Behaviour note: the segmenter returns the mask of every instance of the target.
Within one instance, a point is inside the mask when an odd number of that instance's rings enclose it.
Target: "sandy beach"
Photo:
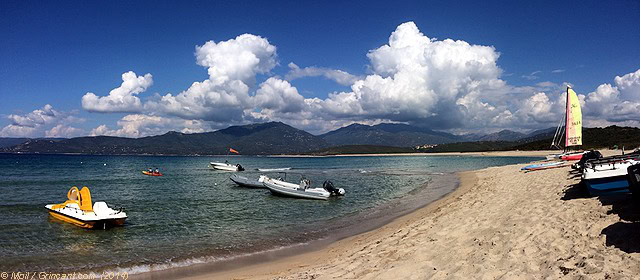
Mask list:
[[[640,240],[636,237],[640,229],[640,209],[628,194],[589,199],[578,185],[579,177],[571,176],[568,167],[527,173],[519,171],[520,164],[460,173],[461,185],[457,190],[440,200],[375,230],[341,240],[321,249],[303,254],[235,269],[191,277],[185,279],[457,279],[636,279],[640,273]]]

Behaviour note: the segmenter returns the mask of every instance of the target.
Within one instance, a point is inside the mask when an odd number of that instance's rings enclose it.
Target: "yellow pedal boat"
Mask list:
[[[57,204],[50,204],[45,206],[51,216],[55,218],[75,225],[84,228],[105,228],[115,226],[122,226],[127,216],[125,212],[121,209],[118,210],[109,208],[105,202],[96,202],[93,206],[89,189],[85,186],[80,190],[74,186],[69,191],[67,196],[68,200],[63,203]]]

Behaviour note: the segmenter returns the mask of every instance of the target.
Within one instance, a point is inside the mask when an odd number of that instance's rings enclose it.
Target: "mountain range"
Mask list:
[[[230,147],[244,154],[252,155],[313,153],[311,152],[329,153],[361,149],[355,147],[366,147],[367,151],[380,151],[400,152],[416,146],[439,144],[439,149],[488,150],[504,149],[521,145],[523,149],[530,143],[536,143],[530,147],[547,148],[555,132],[555,128],[538,130],[528,134],[505,130],[490,134],[475,134],[457,135],[409,125],[388,123],[373,125],[354,124],[320,135],[313,135],[280,122],[270,122],[238,126],[233,126],[213,132],[186,134],[172,131],[162,135],[134,138],[103,136],[89,136],[66,139],[52,138],[31,139],[27,138],[0,138],[0,152],[11,153],[67,153],[90,154],[155,154],[178,155],[204,155],[227,154]],[[627,136],[634,138],[640,130],[636,128],[630,128],[631,132],[624,130]]]
[[[38,139],[30,139],[23,143],[10,147],[0,149],[0,151],[15,153],[68,153],[91,154],[154,154],[177,155],[204,155],[227,154],[230,146],[244,154],[286,154],[307,152],[327,147],[328,145],[324,140],[307,132],[296,129],[280,122],[267,123],[235,126],[213,132],[187,134],[176,132],[171,132],[161,135],[138,138],[130,138],[106,136],[94,136],[80,137],[60,140]]]

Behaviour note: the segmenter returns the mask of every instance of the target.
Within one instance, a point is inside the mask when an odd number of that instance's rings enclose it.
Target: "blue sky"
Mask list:
[[[423,35],[437,41],[449,38],[473,45],[493,47],[499,56],[494,65],[502,72],[496,76],[482,79],[498,79],[506,84],[500,94],[524,100],[544,91],[552,108],[557,105],[552,95],[562,93],[562,83],[570,83],[578,93],[585,95],[586,108],[612,94],[618,98],[606,104],[622,110],[622,105],[632,108],[637,88],[633,75],[640,67],[640,3],[635,1],[535,1],[528,3],[517,1],[418,1],[414,2],[330,1],[305,2],[301,1],[200,1],[196,2],[140,1],[105,1],[97,3],[82,1],[45,2],[29,1],[1,1],[0,6],[0,58],[2,62],[0,79],[0,127],[23,126],[30,129],[5,129],[2,136],[42,136],[54,126],[76,128],[48,135],[71,136],[88,135],[98,126],[105,125],[104,134],[136,137],[171,130],[184,130],[183,121],[196,121],[189,133],[260,120],[279,120],[316,133],[354,122],[370,123],[392,121],[405,122],[452,131],[495,130],[506,128],[521,130],[548,127],[556,115],[539,118],[541,112],[521,112],[521,117],[536,115],[526,120],[495,123],[458,121],[439,127],[442,122],[433,114],[444,116],[438,109],[460,103],[471,92],[458,92],[449,104],[433,86],[420,87],[440,99],[424,110],[408,108],[400,101],[396,107],[379,109],[361,102],[358,114],[343,111],[326,114],[303,108],[308,102],[293,109],[273,108],[253,102],[228,114],[241,114],[226,120],[208,115],[172,113],[164,106],[141,109],[136,112],[88,110],[82,105],[82,97],[90,91],[100,98],[121,85],[123,72],[133,71],[138,77],[150,72],[153,82],[141,92],[132,94],[144,103],[169,93],[174,96],[209,78],[206,67],[196,64],[195,48],[211,40],[217,43],[233,39],[245,32],[266,39],[276,50],[272,57],[277,64],[265,71],[253,71],[257,83],[248,85],[251,97],[269,77],[287,81],[303,98],[329,101],[329,92],[352,92],[351,83],[341,84],[321,76],[305,76],[295,79],[286,79],[291,61],[301,68],[316,67],[326,70],[341,70],[363,80],[370,75],[393,78],[399,71],[378,74],[368,53],[389,43],[389,37],[402,23],[413,22]],[[638,126],[638,115],[606,115],[593,109],[592,125],[618,123]],[[165,125],[136,124],[126,134],[116,122],[131,114],[163,118]],[[29,113],[42,108],[49,103],[54,111],[52,120],[23,122],[14,116],[29,118]],[[517,105],[492,103],[493,96],[485,96],[473,102],[490,104],[497,110],[509,109],[511,115],[516,115]],[[496,118],[496,115],[476,114],[469,106],[459,118]],[[226,105],[211,100],[211,110],[217,110]],[[597,91],[598,86],[609,83],[613,89]],[[429,71],[429,78],[449,73]],[[616,75],[624,78],[620,85],[614,82]],[[383,92],[372,96],[382,97],[393,93]],[[535,85],[547,81],[546,86]]]

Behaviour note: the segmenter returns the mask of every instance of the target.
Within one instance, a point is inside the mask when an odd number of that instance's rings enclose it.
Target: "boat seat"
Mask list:
[[[98,215],[106,215],[110,214],[111,210],[107,205],[106,203],[101,201],[102,202],[96,202],[93,207],[93,211]]]

